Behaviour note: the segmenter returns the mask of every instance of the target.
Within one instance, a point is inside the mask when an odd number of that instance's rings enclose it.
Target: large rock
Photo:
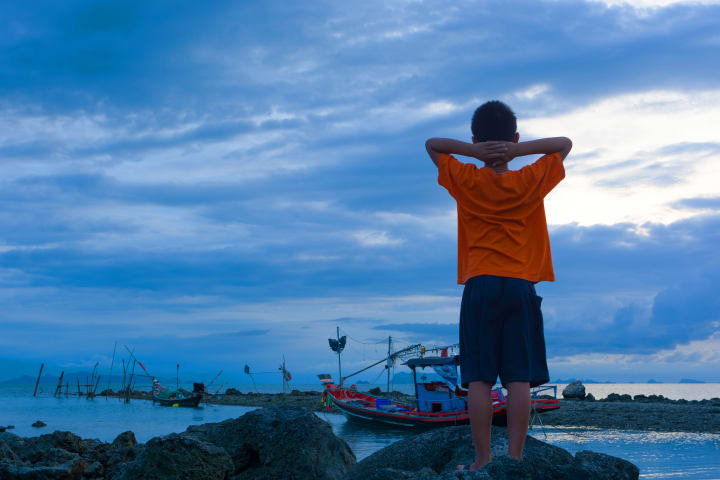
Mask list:
[[[356,463],[355,455],[345,441],[335,436],[330,425],[309,410],[301,407],[277,407],[271,406],[249,412],[239,418],[189,427],[184,434],[209,442],[225,449],[232,458],[234,465],[234,480],[253,479],[272,479],[303,480],[307,479],[328,480],[342,480]]]
[[[135,460],[124,465],[117,474],[112,476],[113,480],[229,480],[234,469],[232,460],[224,449],[192,437],[176,434],[170,434],[165,436],[152,438],[145,446]]]
[[[388,446],[364,459],[351,472],[347,480],[396,480],[401,479],[426,480],[433,479],[454,480],[458,478],[489,479],[508,479],[601,480],[615,480],[636,479],[640,476],[637,467],[625,460],[591,452],[580,452],[574,458],[569,452],[531,437],[527,438],[522,462],[505,456],[507,449],[507,438],[506,429],[493,426],[491,455],[493,460],[480,471],[458,473],[454,471],[458,464],[472,463],[474,452],[470,426],[457,426],[434,430],[405,439]]]
[[[569,384],[564,388],[562,392],[563,398],[568,399],[584,399],[586,395],[585,387],[580,380],[576,380]]]

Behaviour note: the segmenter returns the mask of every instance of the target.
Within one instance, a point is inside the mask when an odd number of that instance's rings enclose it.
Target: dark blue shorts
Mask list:
[[[523,279],[485,275],[471,277],[466,283],[462,299],[459,330],[460,348],[460,368],[461,384],[465,389],[472,381],[482,381],[494,384],[499,376],[503,386],[510,382],[529,382],[531,387],[549,382],[541,307],[542,298],[537,295],[533,283]]]

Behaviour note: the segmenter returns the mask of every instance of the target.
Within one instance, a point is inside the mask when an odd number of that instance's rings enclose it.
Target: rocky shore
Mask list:
[[[543,414],[542,419],[546,425],[579,427],[584,426],[608,429],[625,429],[650,431],[720,433],[720,398],[705,400],[672,400],[659,395],[638,395],[634,397],[612,393],[607,398],[596,400],[590,394],[581,399],[560,400],[561,408],[557,410]],[[228,389],[225,394],[207,398],[207,402],[213,404],[261,407],[276,405],[286,407],[301,407],[315,411],[322,411],[321,392],[317,391],[302,392],[294,389],[290,394],[251,393],[242,393],[234,389]],[[391,398],[411,403],[414,397],[394,390]],[[131,398],[151,400],[150,392],[133,392]],[[373,394],[386,395],[378,390]]]
[[[586,451],[571,455],[567,451],[528,437],[524,459],[520,461],[503,456],[507,445],[506,430],[501,428],[493,428],[493,461],[480,471],[455,473],[455,465],[472,460],[473,450],[469,426],[448,427],[412,436],[388,446],[359,462],[346,442],[333,434],[331,426],[306,408],[272,406],[255,410],[235,419],[189,427],[186,431],[153,438],[144,444],[137,443],[132,432],[121,433],[112,443],[80,438],[69,432],[57,432],[36,437],[23,438],[8,432],[0,433],[0,479],[68,479],[77,480],[103,478],[111,480],[243,480],[247,479],[330,480],[390,480],[521,479],[565,479],[612,480],[637,479],[639,475],[637,467],[619,458]]]

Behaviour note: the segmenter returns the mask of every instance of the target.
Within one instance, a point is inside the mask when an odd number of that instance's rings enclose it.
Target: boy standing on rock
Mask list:
[[[457,202],[458,232],[458,284],[465,284],[460,311],[460,372],[463,387],[468,389],[470,421],[476,456],[468,470],[479,469],[490,460],[490,438],[493,413],[491,391],[498,377],[507,390],[508,456],[521,459],[528,427],[531,403],[530,388],[549,382],[540,299],[533,285],[541,280],[554,281],[554,276],[543,199],[565,176],[563,161],[573,145],[568,138],[560,137],[520,142],[514,112],[502,102],[490,101],[479,107],[472,117],[472,143],[433,137],[426,142],[427,151],[438,170],[438,181]],[[534,154],[545,154],[534,163],[516,171],[509,170],[506,164],[514,158]],[[485,163],[483,168],[458,161],[452,154],[473,157]]]

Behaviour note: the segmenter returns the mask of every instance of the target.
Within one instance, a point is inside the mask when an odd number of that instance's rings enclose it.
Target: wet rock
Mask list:
[[[15,429],[15,426],[13,425],[7,425],[6,428],[9,429]]]
[[[0,426],[0,433],[4,432],[6,431],[6,427],[2,426]]]
[[[627,402],[632,401],[632,397],[628,394],[622,394],[622,395],[614,393],[610,393],[604,401],[613,402]]]
[[[28,479],[37,480],[80,480],[83,476],[85,468],[85,464],[81,458],[77,458],[60,465],[46,466],[32,466],[12,464],[0,464],[0,478],[7,480],[24,480]]]
[[[232,460],[224,449],[193,437],[176,434],[170,434],[165,436],[152,438],[145,446],[135,460],[126,464],[113,476],[113,480],[173,480],[182,479],[205,480],[229,480],[233,470],[233,464]]]
[[[242,395],[242,393],[238,390],[234,388],[228,388],[225,393],[225,395]]]
[[[373,395],[380,395],[382,392],[380,388],[378,387],[373,387],[367,392]]]
[[[563,398],[568,399],[584,399],[586,395],[585,387],[580,380],[576,380],[565,387],[562,392]]]
[[[38,420],[32,424],[32,427],[39,428],[44,427],[47,425],[42,421]]]
[[[188,427],[184,435],[191,436],[224,448],[233,459],[235,480],[266,478],[319,479],[345,479],[348,471],[356,464],[355,455],[345,441],[335,436],[330,425],[309,410],[301,407],[275,407],[271,406],[249,412],[238,418],[220,422]]]
[[[0,437],[0,463],[10,463],[19,462],[20,459],[10,446],[3,440],[3,437]]]
[[[133,431],[126,431],[116,436],[112,443],[112,446],[117,448],[124,447],[131,447],[137,445],[137,441]]]
[[[592,402],[596,400],[594,396],[590,393],[588,393],[585,398],[585,399],[583,400]]]
[[[494,460],[480,470],[473,472],[455,472],[456,465],[471,463],[474,455],[470,426],[456,426],[429,431],[397,442],[365,458],[350,473],[348,480],[395,480],[399,478],[433,478],[446,480],[467,478],[480,479],[551,479],[566,480],[577,479],[602,480],[638,479],[639,475],[637,467],[624,460],[590,452],[574,457],[569,452],[531,437],[527,438],[522,462],[505,456],[507,449],[507,438],[506,429],[493,426],[491,455]],[[428,468],[435,473],[435,477],[429,476]],[[391,464],[393,471],[387,468]]]

